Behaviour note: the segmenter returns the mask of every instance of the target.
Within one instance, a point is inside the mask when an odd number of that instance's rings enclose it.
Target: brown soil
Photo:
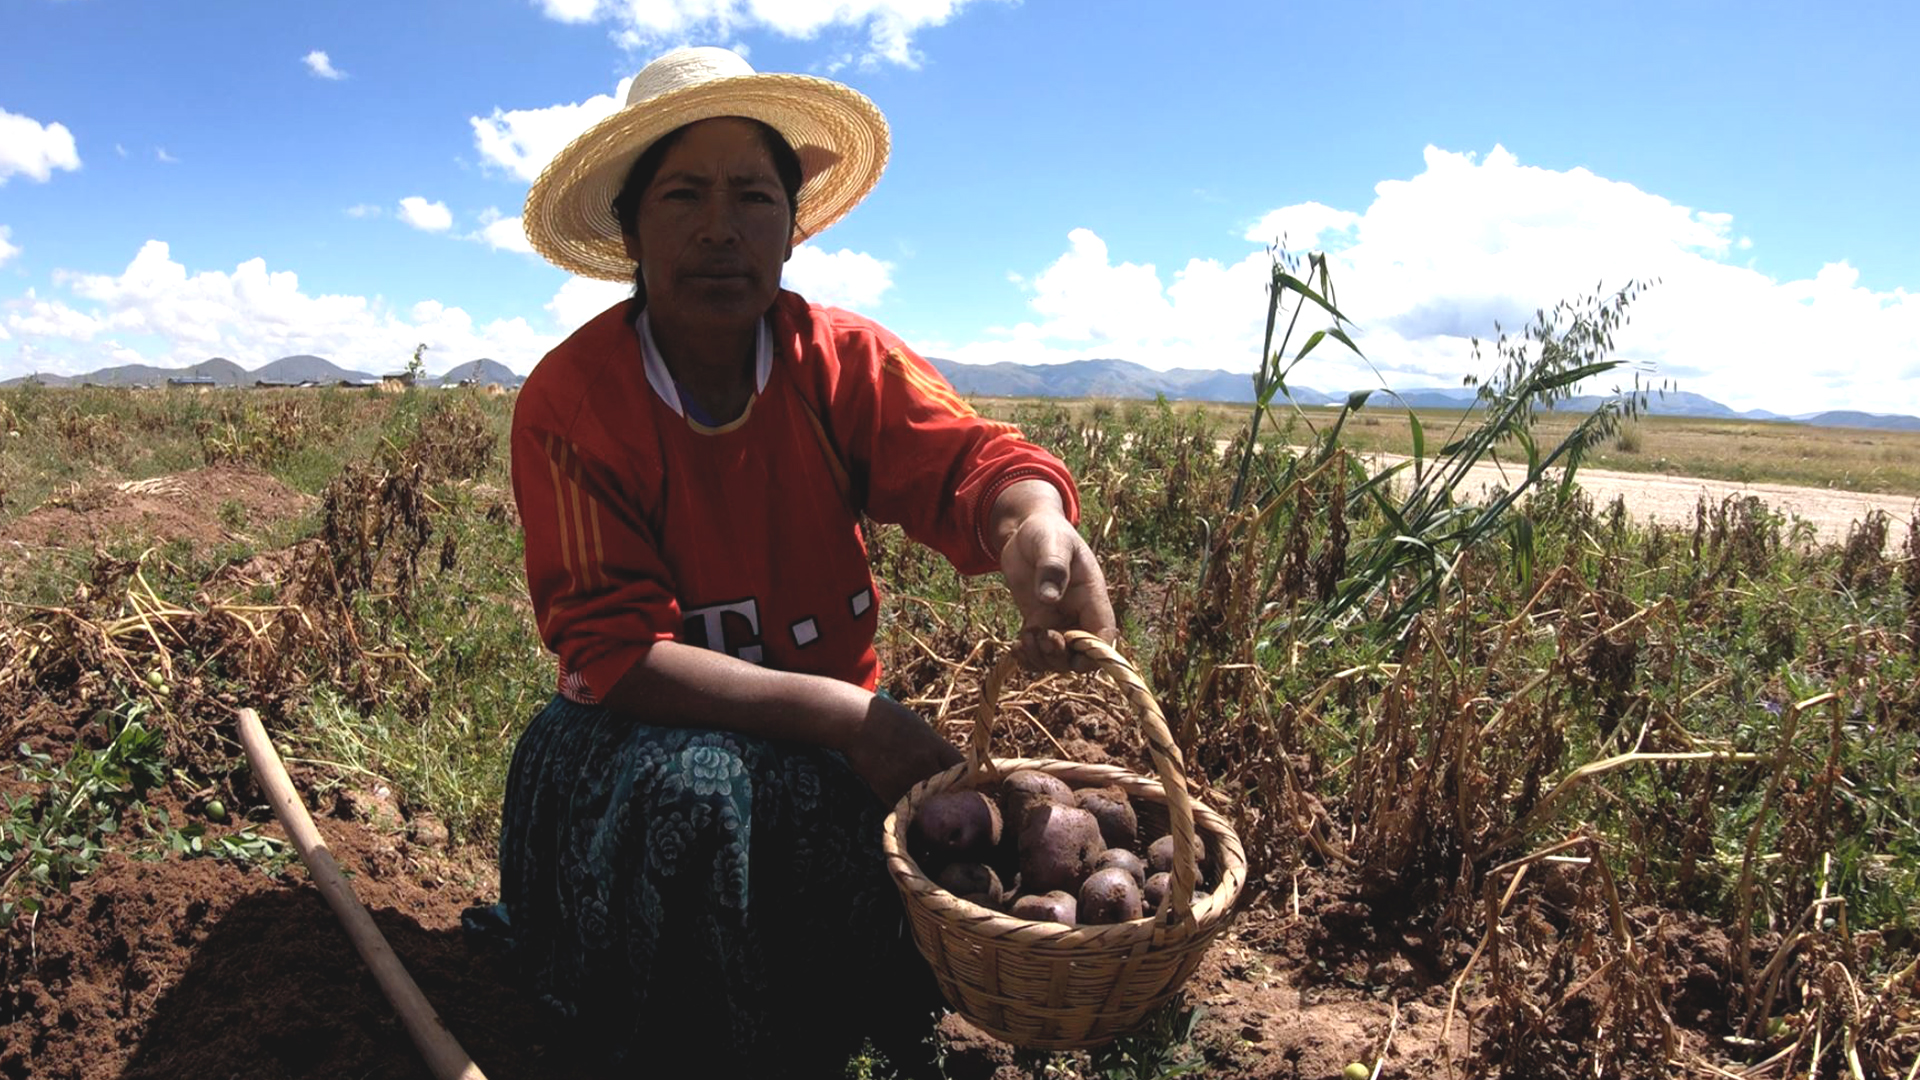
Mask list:
[[[113,1077],[424,1078],[429,1076],[389,1005],[299,865],[279,877],[206,858],[141,862],[116,854],[33,921],[19,921],[0,952],[0,1079],[106,1080]],[[1448,1046],[1458,1075],[1559,1075],[1539,1065],[1511,1073],[1473,1060],[1487,1039],[1489,1000],[1470,991],[1443,1041],[1449,985],[1471,945],[1418,929],[1425,922],[1368,905],[1362,885],[1338,873],[1308,869],[1257,904],[1244,904],[1236,925],[1214,945],[1186,990],[1186,1001],[1205,1010],[1193,1037],[1211,1078],[1336,1078],[1350,1062],[1372,1064],[1384,1049],[1388,1080],[1445,1075]],[[348,791],[314,806],[321,832],[395,951],[461,1044],[493,1079],[588,1076],[588,1065],[569,1055],[570,1041],[538,1003],[518,992],[501,956],[463,937],[460,910],[495,898],[498,886],[488,859],[471,848],[446,851],[443,832],[405,814],[384,792]],[[1650,910],[1631,913],[1636,930],[1651,930],[1677,1022],[1702,1049],[1725,999],[1727,940],[1717,928]],[[1036,1063],[950,1015],[940,1026],[947,1076],[955,1080],[1022,1080],[1047,1075]],[[1071,744],[1123,762],[1139,752],[1114,719],[1089,709],[1063,727]],[[1593,1038],[1578,1009],[1567,1009],[1542,1036],[1550,1062]],[[1536,919],[1541,953],[1580,930]],[[35,742],[78,737],[46,709]],[[262,807],[250,812],[261,833],[281,835]],[[185,809],[169,796],[161,799],[178,820]]]
[[[282,879],[208,858],[137,862],[117,854],[29,925],[17,925],[0,971],[0,1076],[100,1080],[111,1077],[428,1078],[400,1023],[317,891],[297,866]],[[322,819],[320,829],[390,944],[450,1029],[492,1078],[574,1075],[576,1071],[538,1005],[513,991],[500,957],[465,942],[457,920],[463,906],[492,897],[491,870],[471,858],[445,859],[367,825]]]
[[[28,554],[35,549],[95,546],[133,536],[160,542],[221,543],[237,535],[222,519],[238,521],[242,530],[252,530],[299,515],[311,507],[314,500],[262,472],[219,465],[141,481],[101,484],[76,490],[0,526],[0,553]]]

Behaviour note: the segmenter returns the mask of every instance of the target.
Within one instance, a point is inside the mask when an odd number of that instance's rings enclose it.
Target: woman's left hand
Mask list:
[[[1118,633],[1103,574],[1089,546],[1065,516],[1059,493],[1046,481],[1028,480],[1013,484],[996,500],[994,521],[1006,539],[1001,551],[1001,569],[1011,594],[1022,615],[1023,625],[1014,651],[1029,668],[1059,671],[1069,669],[1071,659],[1061,630],[1080,629],[1097,635],[1111,643],[1117,639]]]

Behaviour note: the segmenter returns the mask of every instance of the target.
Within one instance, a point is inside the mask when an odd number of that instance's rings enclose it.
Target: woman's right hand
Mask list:
[[[964,760],[963,754],[913,710],[875,693],[844,751],[850,765],[889,809],[915,784]]]

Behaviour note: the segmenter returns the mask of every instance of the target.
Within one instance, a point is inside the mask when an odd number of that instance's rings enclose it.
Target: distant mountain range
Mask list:
[[[1005,362],[979,366],[931,357],[931,361],[961,395],[995,397],[1096,397],[1189,400],[1247,403],[1254,401],[1252,375],[1185,369],[1158,371],[1121,359],[1096,359],[1049,365],[1021,365]],[[1836,410],[1787,416],[1766,410],[1739,411],[1696,393],[1671,390],[1647,393],[1647,415],[1802,422],[1812,425],[1920,432],[1920,417]],[[1400,391],[1397,396],[1376,390],[1367,403],[1368,408],[1458,409],[1472,407],[1477,395],[1473,388],[1432,387]],[[1334,394],[1302,386],[1289,386],[1293,399],[1303,405],[1337,405],[1347,401],[1349,393]],[[1584,395],[1559,401],[1555,408],[1569,412],[1589,412],[1614,395]]]
[[[1253,400],[1252,376],[1217,370],[1178,369],[1161,371],[1119,359],[1096,359],[1046,365],[1023,365],[1006,362],[978,366],[932,357],[930,361],[962,395],[990,397],[1119,398],[1184,400],[1248,403]],[[166,369],[143,365],[113,367],[78,376],[31,375],[0,382],[2,388],[32,378],[49,385],[159,386],[171,379],[202,377],[222,386],[251,386],[258,382],[286,384],[375,383],[383,376],[342,368],[321,357],[305,354],[285,357],[250,371],[225,358],[214,358],[187,368]],[[1920,417],[1845,410],[1785,415],[1765,410],[1740,411],[1693,392],[1648,393],[1648,415],[1801,422],[1812,425],[1920,432]],[[1376,390],[1368,402],[1368,408],[1458,409],[1472,407],[1477,394],[1472,388],[1433,387],[1401,391],[1397,396]],[[421,380],[423,386],[456,385],[463,382],[518,387],[525,379],[501,363],[485,358],[463,363],[438,376]],[[1341,405],[1350,395],[1290,386],[1294,400],[1308,406]],[[1609,399],[1609,395],[1583,395],[1556,404],[1559,411],[1587,412]]]
[[[1123,360],[1087,360],[1045,365],[1023,365],[1006,362],[978,366],[931,357],[931,362],[962,395],[1002,397],[1078,397],[1151,398],[1163,394],[1171,400],[1253,401],[1251,376],[1215,370],[1174,369],[1162,372]],[[1314,391],[1308,391],[1316,399],[1307,403],[1318,404],[1331,399]]]
[[[16,385],[31,379],[49,386],[95,385],[124,387],[165,385],[169,380],[204,379],[217,386],[252,386],[258,383],[296,385],[307,383],[334,385],[341,383],[372,384],[395,372],[370,373],[346,369],[318,356],[303,354],[281,358],[249,371],[229,359],[217,357],[186,368],[161,368],[140,364],[117,366],[75,376],[38,373],[0,382],[0,387]],[[483,358],[455,366],[441,375],[422,378],[419,384],[427,386],[498,383],[508,387],[518,387],[524,378],[495,360]]]

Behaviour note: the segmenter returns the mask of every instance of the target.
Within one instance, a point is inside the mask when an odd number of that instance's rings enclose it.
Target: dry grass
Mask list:
[[[1920,527],[1865,521],[1843,546],[1786,543],[1783,522],[1751,499],[1701,505],[1692,527],[1643,530],[1578,498],[1543,492],[1508,508],[1520,528],[1422,534],[1446,575],[1429,588],[1430,568],[1368,561],[1414,514],[1372,497],[1353,447],[1393,449],[1406,415],[1370,409],[1319,459],[1255,454],[1249,503],[1230,506],[1237,457],[1214,445],[1246,410],[998,403],[1080,477],[1087,531],[1112,579],[1129,651],[1150,678],[1204,799],[1230,809],[1251,863],[1246,903],[1284,911],[1304,880],[1332,899],[1313,931],[1333,949],[1365,941],[1425,941],[1440,1001],[1455,995],[1473,1046],[1454,1063],[1460,1076],[1908,1076],[1920,1051],[1920,839]],[[56,700],[82,710],[143,700],[157,713],[173,762],[213,790],[237,782],[225,733],[232,704],[261,702],[307,757],[393,779],[410,804],[436,812],[470,840],[488,837],[513,734],[551,687],[551,670],[519,602],[518,554],[498,442],[512,399],[400,395],[341,400],[377,420],[373,436],[331,460],[314,537],[254,562],[173,566],[165,554],[101,557],[51,598],[0,605],[0,709]],[[1016,621],[997,582],[967,579],[890,527],[869,532],[875,574],[891,588],[879,640],[890,688],[950,733],[978,697],[986,659]],[[1063,758],[1136,752],[1111,701],[1055,682],[1017,685],[1003,699],[1008,753]],[[212,418],[221,445],[266,449],[290,462],[326,443],[319,418],[291,448],[253,442],[267,416],[178,408],[170,426],[98,450],[109,461],[162,437],[200,456],[192,422]],[[69,399],[0,399],[29,433],[14,465],[50,460],[96,431]],[[1684,435],[1712,424],[1641,418],[1634,460],[1658,459],[1668,427]],[[1557,441],[1566,418],[1543,413],[1534,429],[1541,444]],[[1429,418],[1428,447],[1446,431]]]

